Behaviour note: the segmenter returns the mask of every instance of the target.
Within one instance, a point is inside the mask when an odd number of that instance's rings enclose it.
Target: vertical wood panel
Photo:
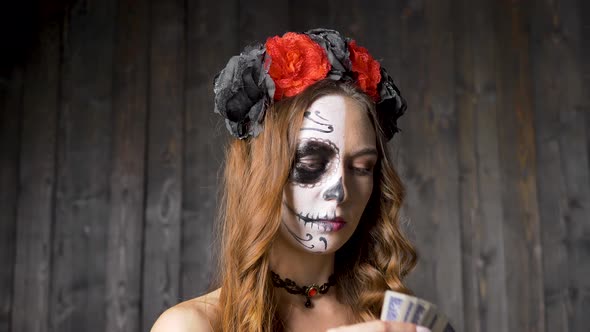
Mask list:
[[[507,331],[506,308],[506,288],[503,278],[505,267],[502,227],[502,206],[499,167],[495,73],[496,69],[494,54],[495,40],[491,2],[487,0],[472,1],[466,0],[455,3],[456,18],[454,22],[456,69],[456,96],[458,116],[459,140],[458,150],[461,191],[460,195],[463,272],[463,287],[465,331]]]
[[[144,184],[148,75],[149,0],[123,0],[118,2],[118,16],[115,40],[113,90],[114,131],[113,136],[112,174],[110,180],[110,196],[111,200],[109,226],[107,236],[108,240],[106,269],[107,273],[106,290],[107,295],[106,308],[106,331],[140,331],[141,321],[141,286],[144,203]]]
[[[556,3],[545,3],[535,6],[532,24],[533,80],[535,88],[535,118],[538,160],[537,164],[540,210],[540,218],[542,229],[543,261],[547,331],[578,331],[586,329],[590,321],[586,313],[590,300],[590,284],[587,280],[590,273],[590,252],[587,245],[590,234],[590,183],[587,140],[586,115],[583,109],[584,102],[579,48],[581,28],[578,13],[578,2],[574,0],[563,0]]]
[[[187,6],[186,93],[185,99],[183,168],[182,247],[181,295],[183,300],[197,296],[208,290],[215,266],[216,248],[212,235],[217,215],[219,177],[222,173],[223,148],[229,135],[226,130],[222,118],[213,112],[213,78],[225,65],[231,56],[238,54],[242,46],[238,39],[239,31],[237,19],[233,20],[228,19],[222,26],[218,24],[218,17],[238,17],[238,4],[237,0],[209,1],[196,1],[189,1]]]
[[[582,80],[582,91],[590,91],[590,59],[590,34],[590,15],[590,1],[580,0],[578,2],[578,11],[580,23],[580,39],[579,43],[580,49],[581,68]],[[586,139],[587,153],[587,157],[590,161],[590,94],[584,94],[583,110],[586,112],[586,131],[587,135]]]
[[[74,4],[63,23],[44,24],[20,78],[0,82],[0,331],[147,331],[159,313],[178,302],[207,292],[216,254],[212,234],[217,210],[219,178],[227,132],[220,117],[213,113],[213,77],[248,42],[264,42],[267,36],[319,27],[335,28],[367,48],[390,72],[409,104],[408,113],[399,120],[402,131],[389,145],[408,192],[404,215],[421,256],[419,266],[409,277],[410,287],[420,296],[436,303],[451,318],[457,331],[583,331],[590,324],[585,309],[590,305],[590,26],[588,1],[280,1],[198,0],[63,1],[51,6],[53,14],[64,2]]]
[[[0,331],[10,331],[13,302],[13,284],[16,244],[16,210],[18,193],[20,122],[22,111],[22,93],[23,79],[22,68],[15,67],[6,81],[1,83],[0,90]]]
[[[335,23],[334,0],[317,1],[313,0],[304,0],[292,1],[289,1],[289,27],[291,31],[303,32],[315,28],[327,28],[341,30]]]
[[[161,312],[179,301],[181,231],[183,127],[185,54],[184,53],[185,37],[184,2],[180,0],[171,1],[163,0],[153,0],[151,6],[150,61],[149,119],[148,126],[147,191],[143,278],[142,330],[148,330]]]
[[[570,286],[568,242],[569,238],[567,222],[564,217],[567,193],[560,157],[560,137],[561,131],[560,114],[563,110],[562,103],[567,103],[569,85],[562,86],[572,74],[570,65],[563,67],[560,61],[563,54],[568,51],[563,39],[557,39],[553,32],[559,28],[554,25],[553,19],[556,8],[547,3],[542,3],[533,14],[532,28],[533,78],[535,90],[535,119],[537,151],[537,177],[540,220],[542,228],[544,283],[544,300],[546,308],[545,316],[547,331],[569,331],[572,315],[570,309]],[[551,271],[563,271],[558,274],[551,273]],[[565,73],[565,78],[560,74]]]
[[[239,0],[239,42],[243,46],[256,42],[264,43],[269,36],[281,35],[289,30],[289,0]]]
[[[30,331],[35,332],[48,331],[51,262],[50,255],[54,199],[55,177],[55,162],[58,108],[61,29],[58,23],[46,25],[39,35],[25,71],[23,91],[23,108],[20,152],[19,191],[17,214],[16,252],[14,275],[14,292],[12,318],[12,331]]]
[[[437,1],[409,2],[401,14],[403,19],[401,52],[402,56],[401,75],[409,107],[400,137],[400,166],[403,179],[407,186],[408,197],[405,211],[415,228],[416,245],[421,257],[417,268],[410,276],[411,285],[417,295],[437,303],[441,311],[450,317],[452,323],[457,330],[463,330],[463,309],[461,253],[461,235],[459,205],[458,153],[455,148],[458,144],[457,119],[454,102],[454,68],[453,39],[451,28],[452,17],[450,3]]]
[[[384,1],[374,2],[368,7],[367,3],[360,0],[356,0],[343,2],[338,0],[317,1],[309,0],[303,0],[299,1],[291,1],[289,9],[290,13],[291,29],[302,32],[316,28],[322,28],[335,29],[347,37],[358,39],[360,45],[366,47],[370,51],[376,47],[387,47],[381,42],[385,40],[378,37],[396,30],[387,25],[386,28],[384,24],[388,24],[388,18],[395,17],[390,8],[399,6],[399,2]],[[375,34],[368,31],[380,31]],[[382,41],[374,43],[378,39]]]
[[[544,317],[543,280],[541,260],[539,218],[536,190],[535,133],[533,124],[529,43],[529,32],[527,28],[529,21],[529,2],[516,2],[504,0],[495,2],[496,7],[494,24],[497,30],[497,43],[496,48],[499,67],[497,71],[498,105],[499,151],[502,180],[503,230],[506,267],[504,276],[508,294],[507,309],[509,331],[545,331]]]
[[[580,44],[580,56],[582,76],[582,91],[590,91],[590,19],[588,19],[590,11],[590,1],[579,0],[578,12],[580,21],[581,28],[579,46]],[[581,109],[584,113],[586,118],[586,158],[590,163],[590,94],[586,93],[583,93],[583,104]],[[585,248],[588,250],[589,246],[588,228],[590,227],[590,213],[587,213],[585,220],[585,240],[579,242],[586,245],[581,245],[580,248]],[[584,292],[586,295],[583,306],[586,308],[590,307],[590,300],[588,300],[588,294],[590,294],[587,286]],[[581,315],[582,320],[586,326],[590,325],[588,322],[589,316],[585,314]],[[585,264],[588,264],[589,259],[586,259]],[[583,274],[580,272],[579,276],[582,278]],[[590,179],[588,182],[588,187],[590,187]],[[586,253],[588,256],[588,251]]]
[[[58,142],[58,172],[55,220],[55,232],[52,250],[53,268],[51,278],[50,329],[54,331],[105,331],[105,281],[106,237],[109,214],[109,181],[110,177],[112,92],[112,64],[114,25],[116,14],[115,1],[78,1],[69,11],[64,29],[64,49],[62,77],[61,109]]]

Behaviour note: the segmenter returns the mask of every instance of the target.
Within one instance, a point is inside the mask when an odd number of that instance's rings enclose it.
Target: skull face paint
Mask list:
[[[359,222],[373,189],[373,170],[377,162],[377,156],[375,132],[367,113],[356,100],[343,96],[329,95],[320,98],[313,103],[305,115],[298,139],[298,145],[288,184],[284,187],[283,198],[281,236],[284,240],[296,247],[310,252],[323,253],[335,252],[351,237]]]

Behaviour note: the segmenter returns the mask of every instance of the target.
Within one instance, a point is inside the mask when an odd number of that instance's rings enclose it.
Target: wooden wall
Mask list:
[[[3,61],[0,94],[0,331],[147,331],[160,312],[179,301],[199,295],[208,288],[214,252],[210,239],[216,207],[217,180],[227,134],[212,110],[212,80],[231,55],[237,54],[247,43],[290,30],[302,31],[314,27],[334,27],[368,48],[394,76],[409,104],[409,112],[399,121],[403,131],[390,145],[408,193],[403,222],[420,252],[420,264],[408,280],[415,293],[438,304],[459,331],[586,331],[590,323],[590,126],[590,4],[583,0],[406,0],[402,1],[232,0],[83,0],[40,3],[25,14],[39,28],[21,36],[28,42]]]

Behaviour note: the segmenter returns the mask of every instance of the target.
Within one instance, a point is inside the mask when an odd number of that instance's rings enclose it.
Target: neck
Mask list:
[[[291,279],[300,286],[315,284],[320,285],[328,281],[329,276],[333,274],[335,253],[325,254],[316,254],[307,252],[302,249],[292,247],[280,239],[273,243],[270,253],[270,264],[271,270],[278,274],[283,279]]]

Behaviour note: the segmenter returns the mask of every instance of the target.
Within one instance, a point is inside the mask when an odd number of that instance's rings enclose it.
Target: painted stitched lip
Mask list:
[[[341,229],[346,225],[346,221],[341,217],[332,213],[333,217],[329,216],[327,213],[323,216],[318,215],[314,215],[310,213],[305,214],[295,212],[292,208],[285,204],[287,207],[299,220],[303,222],[305,228],[309,223],[311,229],[314,229],[314,225],[318,230],[325,232],[332,232],[337,231]]]

